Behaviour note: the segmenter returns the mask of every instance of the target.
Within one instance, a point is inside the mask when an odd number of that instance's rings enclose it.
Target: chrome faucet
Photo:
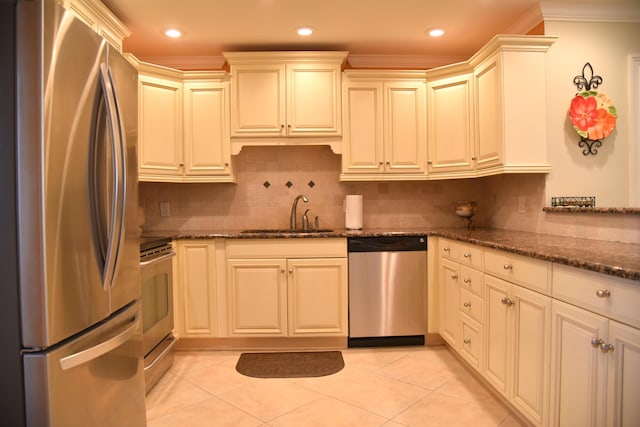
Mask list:
[[[310,200],[304,195],[298,195],[294,200],[292,206],[290,218],[290,229],[294,230],[297,228],[296,219],[297,202],[301,199],[306,203]]]

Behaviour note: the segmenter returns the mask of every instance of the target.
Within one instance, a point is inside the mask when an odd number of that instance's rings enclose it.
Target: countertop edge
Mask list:
[[[465,228],[414,228],[410,229],[391,229],[335,230],[328,232],[296,233],[283,232],[273,233],[247,233],[240,230],[216,231],[198,231],[152,232],[154,236],[164,235],[176,240],[221,239],[265,239],[282,238],[289,239],[366,237],[389,236],[423,236],[444,237],[485,247],[554,263],[561,264],[638,282],[640,283],[640,244],[615,242],[529,232],[497,229],[481,229],[470,231]],[[627,264],[615,262],[622,258],[621,254],[627,254]]]

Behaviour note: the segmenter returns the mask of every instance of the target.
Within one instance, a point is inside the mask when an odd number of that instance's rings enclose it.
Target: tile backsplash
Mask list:
[[[395,182],[340,182],[341,158],[325,146],[297,147],[245,147],[235,159],[236,184],[140,183],[140,201],[143,229],[149,231],[185,231],[258,228],[288,228],[292,200],[301,193],[310,198],[308,203],[298,202],[298,219],[307,208],[311,219],[318,215],[321,228],[344,228],[343,202],[346,194],[362,194],[364,202],[364,227],[463,227],[466,223],[455,215],[454,203],[458,200],[477,200],[479,206],[473,223],[481,226],[631,242],[640,242],[640,216],[623,218],[600,214],[551,214],[542,211],[545,201],[545,174],[514,174],[472,179]],[[169,216],[160,216],[160,202],[169,203]]]

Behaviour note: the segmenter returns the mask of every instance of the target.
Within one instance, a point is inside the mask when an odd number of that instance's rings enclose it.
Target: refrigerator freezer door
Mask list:
[[[97,427],[126,426],[138,427],[145,425],[144,377],[141,344],[141,320],[139,303],[134,303],[96,328],[54,349],[45,352],[25,354],[24,363],[28,426],[59,426],[84,425]]]

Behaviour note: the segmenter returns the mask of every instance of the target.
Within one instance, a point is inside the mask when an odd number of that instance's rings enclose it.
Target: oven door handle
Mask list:
[[[140,262],[140,267],[148,266],[162,261],[175,256],[177,252],[173,251],[165,255],[163,255],[157,258],[152,259],[148,261],[144,261]]]

